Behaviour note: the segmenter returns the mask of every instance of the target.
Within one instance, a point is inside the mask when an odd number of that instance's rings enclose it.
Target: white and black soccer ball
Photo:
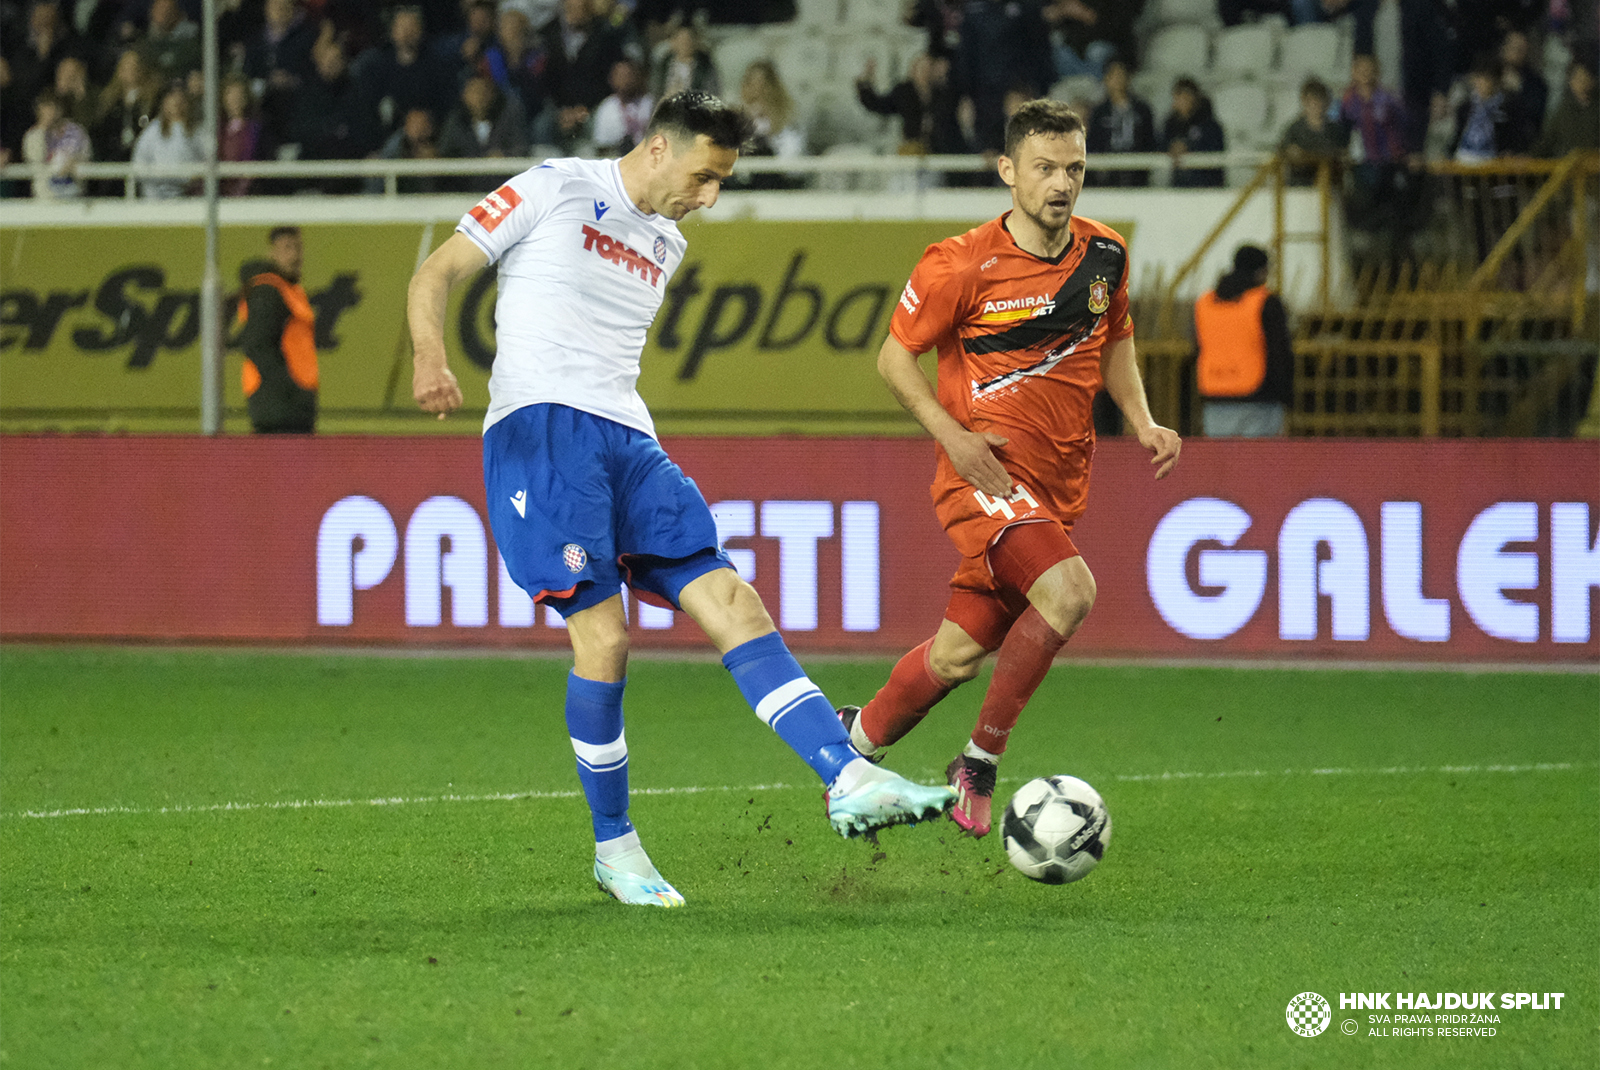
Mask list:
[[[1102,798],[1092,786],[1077,777],[1060,775],[1030,780],[1014,794],[1006,809],[1002,825],[1003,841],[1011,863],[1027,877],[1048,884],[1064,884],[1084,878],[1098,865],[1112,837],[1112,821]]]

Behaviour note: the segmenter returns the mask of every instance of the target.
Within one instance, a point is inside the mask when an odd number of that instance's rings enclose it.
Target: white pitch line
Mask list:
[[[83,816],[192,814],[200,813],[395,806],[577,798],[582,793],[573,790],[369,798],[296,800],[269,802],[235,802],[149,807],[112,806],[67,808],[42,811],[33,810],[0,813],[0,820],[57,818]],[[1336,767],[1272,770],[1244,770],[1209,772],[1166,772],[1151,774],[1113,774],[1111,779],[1123,783],[1305,776],[1337,776],[1557,772],[1600,767],[1600,762],[1376,767],[1365,769]],[[665,796],[711,793],[738,793],[815,787],[777,782],[742,786],[695,786],[634,788],[632,795]],[[999,783],[1021,783],[1022,777],[999,777]]]

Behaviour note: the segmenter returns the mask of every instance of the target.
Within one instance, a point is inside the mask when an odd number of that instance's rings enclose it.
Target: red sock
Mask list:
[[[915,727],[931,708],[946,696],[955,686],[940,679],[931,668],[929,657],[933,640],[931,638],[899,659],[886,684],[862,710],[860,724],[868,739],[881,748],[895,743]]]
[[[999,649],[995,669],[971,738],[974,745],[997,756],[1006,749],[1008,738],[1023,709],[1046,675],[1056,654],[1066,642],[1066,637],[1055,631],[1036,609],[1030,605],[1013,625]]]

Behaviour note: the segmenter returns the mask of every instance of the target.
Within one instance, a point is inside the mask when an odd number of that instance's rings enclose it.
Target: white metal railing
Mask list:
[[[371,159],[220,162],[217,166],[218,179],[295,179],[362,178],[379,180],[383,196],[398,196],[400,179],[481,175],[508,176],[542,161],[543,157],[412,160]],[[857,175],[918,177],[949,173],[988,173],[994,165],[981,155],[904,156],[840,153],[829,155],[794,157],[744,157],[739,160],[737,175],[775,174],[792,176]],[[71,171],[77,179],[122,181],[126,198],[135,198],[140,180],[198,179],[204,175],[205,164],[155,165],[92,162],[79,165]],[[1166,153],[1097,154],[1091,158],[1091,174],[1112,171],[1142,171],[1151,175],[1152,185],[1161,185],[1175,169],[1173,159]],[[1183,157],[1183,170],[1253,169],[1270,158],[1270,154],[1256,152],[1191,153]],[[51,174],[49,164],[14,164],[0,168],[0,180],[29,180]]]

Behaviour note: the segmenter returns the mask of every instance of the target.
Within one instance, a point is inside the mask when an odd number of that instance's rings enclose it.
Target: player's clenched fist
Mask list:
[[[423,410],[438,414],[440,419],[460,407],[463,401],[463,396],[455,376],[447,367],[439,368],[418,368],[414,371],[413,394],[415,400]]]

